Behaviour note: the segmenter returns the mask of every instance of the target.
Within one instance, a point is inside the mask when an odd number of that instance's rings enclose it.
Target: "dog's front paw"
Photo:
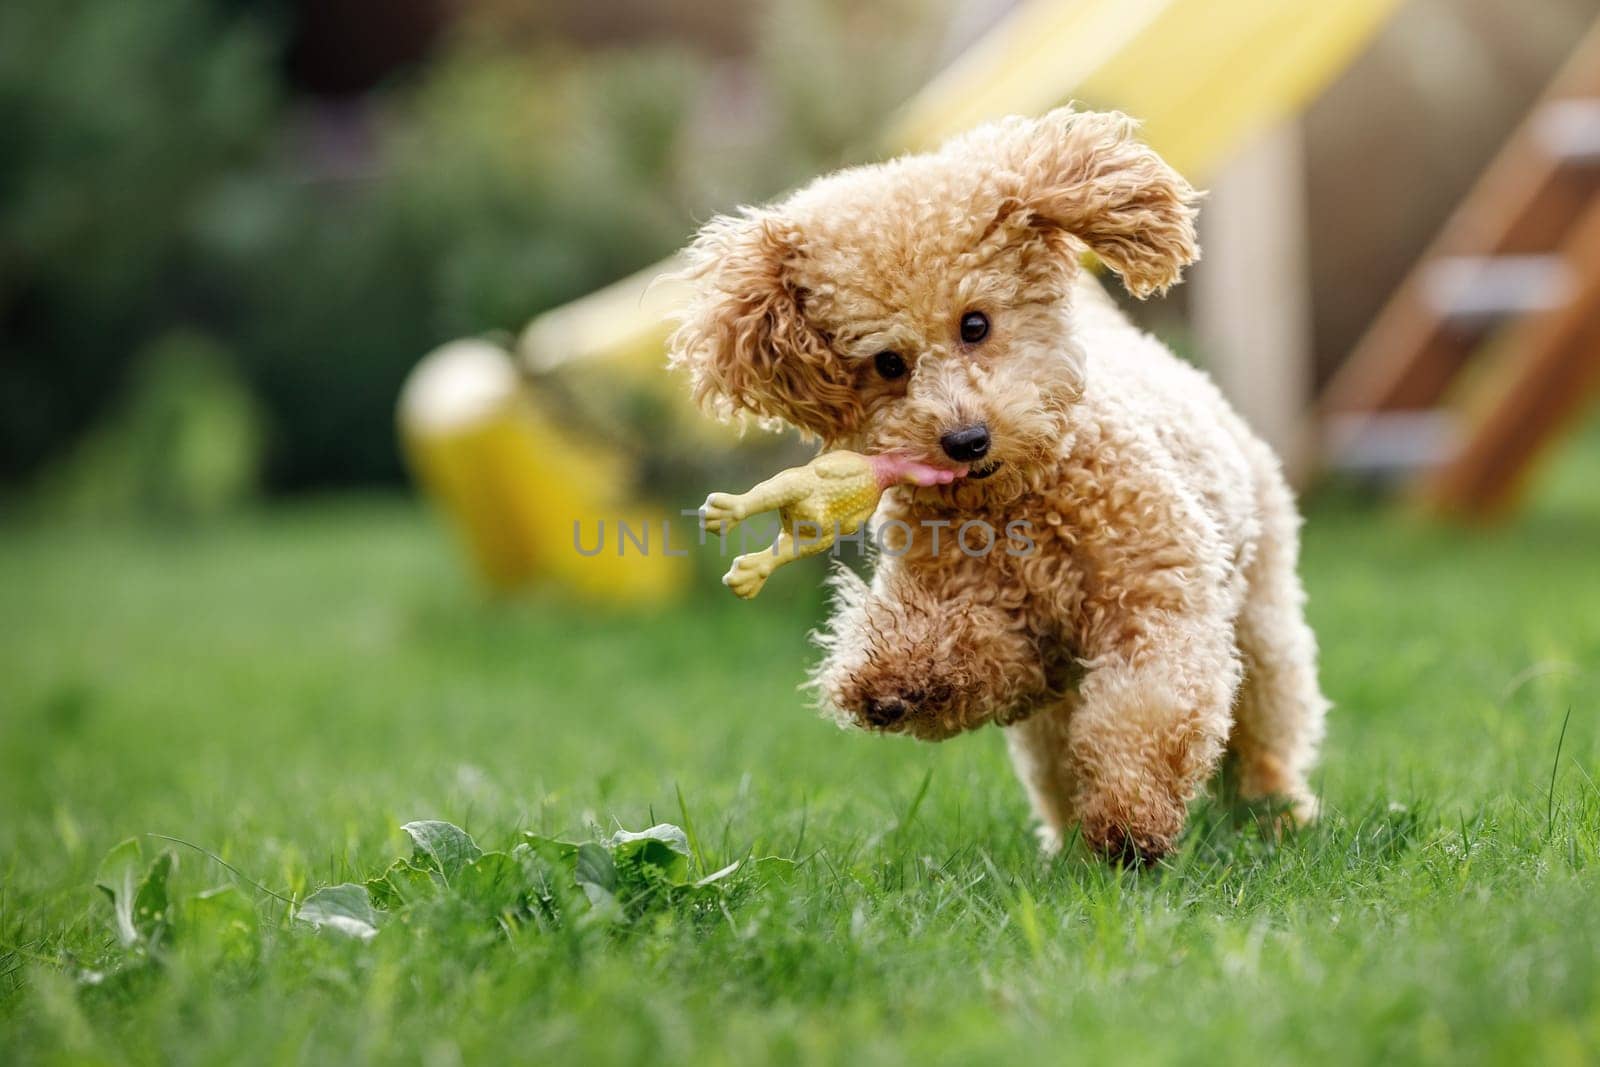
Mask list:
[[[993,722],[1010,723],[1028,712],[1045,689],[1042,660],[1029,635],[996,607],[964,599],[937,599],[916,582],[900,575],[874,591],[845,571],[838,581],[837,611],[828,629],[816,637],[827,653],[815,676],[814,685],[843,722],[878,731],[903,733],[925,740],[937,740]]]
[[[1101,794],[1080,798],[1078,805],[1083,842],[1093,852],[1119,865],[1140,868],[1152,866],[1171,851],[1186,822],[1186,805],[1174,797],[1157,796],[1125,798]]]

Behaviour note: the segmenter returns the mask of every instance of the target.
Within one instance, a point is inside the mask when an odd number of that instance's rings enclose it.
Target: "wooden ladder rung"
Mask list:
[[[1541,106],[1533,119],[1533,134],[1538,144],[1554,159],[1570,165],[1587,166],[1600,165],[1600,98],[1566,98],[1551,101]]]
[[[1503,340],[1506,357],[1493,376],[1480,381],[1478,389],[1487,403],[1465,405],[1478,414],[1465,426],[1461,446],[1451,460],[1432,474],[1425,491],[1444,510],[1488,516],[1504,511],[1513,502],[1536,457],[1568,426],[1600,387],[1600,202],[1599,198],[1574,229],[1566,252],[1579,288],[1563,307],[1519,321]]]
[[[1441,409],[1336,415],[1327,418],[1323,429],[1325,453],[1333,469],[1368,476],[1401,476],[1435,468],[1447,462],[1456,454],[1461,437],[1458,415]]]
[[[1574,281],[1562,257],[1556,254],[1440,257],[1426,264],[1422,277],[1422,292],[1437,316],[1457,326],[1478,326],[1507,316],[1542,312],[1561,307],[1571,296]]]

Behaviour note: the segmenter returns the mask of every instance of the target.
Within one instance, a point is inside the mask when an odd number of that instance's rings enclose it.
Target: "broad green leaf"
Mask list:
[[[524,833],[524,841],[511,851],[517,857],[527,871],[553,884],[557,883],[566,886],[575,885],[579,846],[575,843]]]
[[[609,842],[616,863],[620,865],[637,864],[655,868],[667,881],[680,885],[687,877],[690,850],[684,830],[670,824],[660,824],[636,833],[620,831],[612,836]]]
[[[375,908],[388,910],[433,897],[439,892],[436,877],[430,870],[422,868],[402,859],[394,862],[383,874],[364,882]]]
[[[203,956],[219,956],[230,961],[247,961],[255,959],[259,952],[259,917],[254,903],[234,885],[227,885],[198,894],[184,903],[182,935],[186,946],[196,946]]]
[[[297,910],[295,917],[320,929],[326,928],[363,940],[369,940],[377,934],[378,914],[364,885],[346,883],[318,889],[307,897]]]
[[[138,891],[144,866],[141,848],[136,838],[129,838],[113,848],[103,859],[96,873],[96,885],[106,893],[113,905],[117,932],[120,943],[125,947],[131,947],[139,941],[139,932],[134,921],[134,904]]]
[[[775,856],[768,856],[747,861],[744,866],[745,871],[758,883],[762,885],[774,882],[791,883],[798,874],[798,866],[793,860]]]
[[[617,885],[617,874],[611,854],[605,847],[590,841],[579,846],[576,853],[575,880],[594,904],[600,904],[602,900],[611,901]]]
[[[432,820],[408,822],[402,828],[414,841],[418,858],[423,858],[442,874],[447,884],[453,881],[463,867],[482,855],[482,851],[465,831],[448,822]]]
[[[614,833],[608,842],[613,850],[630,843],[655,841],[664,843],[671,849],[685,856],[690,856],[690,849],[685,831],[676,825],[663,822],[638,832],[620,831]]]
[[[516,905],[527,887],[527,879],[521,865],[507,853],[495,851],[486,853],[462,869],[453,887],[462,899],[491,910],[498,911]]]
[[[522,835],[524,844],[535,854],[558,868],[570,869],[574,866],[579,846],[573,843],[542,836],[525,831]]]
[[[394,886],[389,880],[389,871],[368,879],[361,883],[368,893],[369,900],[376,910],[387,911],[403,906],[404,902]]]
[[[616,886],[616,870],[611,854],[603,845],[589,841],[579,846],[576,852],[575,879],[580,885],[591,884],[607,890],[613,890]]]
[[[141,881],[134,899],[132,920],[139,935],[148,946],[158,942],[170,926],[168,880],[176,862],[176,854],[169,849],[159,854]]]

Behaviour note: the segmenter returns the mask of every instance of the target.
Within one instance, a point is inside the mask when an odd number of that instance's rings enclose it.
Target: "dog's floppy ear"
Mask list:
[[[1015,201],[1029,213],[1031,223],[1058,229],[1078,239],[1121,276],[1127,289],[1138,298],[1164,291],[1180,279],[1183,268],[1199,259],[1194,222],[1199,194],[1153,150],[1136,139],[1137,122],[1117,112],[1079,112],[1062,107],[1034,121],[1011,124],[1002,136],[1007,165],[1016,175]]]
[[[821,334],[804,319],[805,290],[794,282],[793,269],[805,255],[800,230],[771,210],[748,210],[740,217],[719,216],[706,225],[687,250],[688,267],[683,273],[694,291],[669,344],[669,364],[689,370],[693,395],[704,410],[724,420],[750,414],[764,421],[781,420],[827,440],[851,426],[859,404],[851,373]]]

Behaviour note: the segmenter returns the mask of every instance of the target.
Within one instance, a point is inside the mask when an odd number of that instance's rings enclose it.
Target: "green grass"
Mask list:
[[[1276,848],[1206,805],[1168,868],[1144,875],[1037,857],[996,730],[936,746],[843,733],[809,713],[796,692],[820,604],[811,574],[785,574],[755,605],[736,604],[711,582],[689,607],[645,618],[588,614],[554,597],[488,606],[462,580],[449,538],[410,504],[353,499],[287,508],[201,532],[10,526],[0,541],[0,1062],[477,1061],[830,1062],[1024,1060],[1592,1062],[1600,1045],[1600,725],[1600,496],[1589,446],[1569,457],[1518,524],[1494,531],[1456,531],[1324,502],[1309,524],[1306,569],[1334,712],[1319,784],[1330,814],[1323,825]],[[583,839],[665,820],[693,826],[703,872],[755,851],[800,859],[798,878],[732,897],[723,909],[662,908],[630,926],[488,927],[442,910],[419,915],[363,943],[307,929],[261,892],[239,942],[177,933],[158,966],[119,971],[110,907],[92,886],[99,858],[122,838],[154,831],[204,844],[260,884],[286,895],[376,872],[407,849],[400,822],[449,818],[489,847],[507,847],[526,829]],[[174,888],[185,895],[230,881],[219,865],[183,848]]]

